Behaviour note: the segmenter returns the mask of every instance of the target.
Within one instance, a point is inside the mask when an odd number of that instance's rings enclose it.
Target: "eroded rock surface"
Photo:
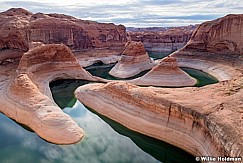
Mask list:
[[[143,76],[139,78],[135,79],[130,82],[131,83],[139,85],[154,86],[172,86],[177,87],[188,86],[192,86],[196,84],[197,82],[197,80],[191,77],[186,73],[179,68],[178,65],[178,64],[175,58],[170,56],[163,59],[159,62],[157,66],[153,67],[150,71]]]
[[[199,50],[207,52],[224,53],[230,52],[239,53],[237,54],[243,53],[243,39],[242,41],[243,35],[243,22],[242,24],[243,18],[243,14],[240,14],[236,15],[232,14],[221,18],[203,23],[196,29],[187,45],[183,48],[186,50],[195,49],[195,50]]]
[[[58,144],[70,144],[78,142],[83,138],[84,134],[83,130],[72,120],[70,116],[64,113],[55,103],[52,98],[49,86],[50,81],[61,78],[77,78],[95,81],[99,79],[93,77],[81,67],[68,47],[64,45],[51,44],[49,45],[45,45],[39,46],[30,50],[22,56],[16,73],[14,73],[10,76],[8,76],[2,89],[0,90],[2,95],[0,102],[1,106],[0,111],[18,122],[28,126],[36,132],[42,138],[50,142]]]
[[[149,57],[147,52],[146,51],[142,42],[136,42],[132,41],[127,43],[123,52],[121,58],[115,66],[110,70],[109,74],[115,77],[122,78],[128,78],[136,75],[145,70],[151,69],[155,64],[153,60]]]
[[[219,79],[219,83],[198,88],[191,87],[174,89],[172,88],[139,87],[125,82],[114,82],[106,84],[90,84],[78,88],[75,93],[77,98],[86,105],[92,108],[98,112],[119,122],[131,129],[167,142],[182,148],[196,156],[218,156],[243,157],[243,132],[242,134],[243,127],[242,123],[243,113],[243,82],[243,73],[242,32],[243,26],[242,15],[228,15],[228,16],[212,21],[201,24],[194,33],[191,39],[184,48],[175,52],[171,56],[175,57],[178,61],[179,66],[199,69],[214,75]],[[93,103],[94,99],[98,103]]]
[[[222,83],[201,88],[181,88],[175,89],[148,87],[149,88],[139,87],[123,82],[113,82],[106,84],[89,84],[78,88],[75,92],[76,97],[84,104],[92,108],[98,112],[116,121],[133,130],[167,142],[177,146],[196,156],[230,156],[239,157],[243,155],[242,128],[242,97],[243,91],[242,87],[230,95],[227,94],[229,85],[233,82]]]
[[[115,49],[120,48],[122,49],[127,40],[126,37],[126,28],[122,25],[115,25],[111,23],[100,23],[92,21],[88,21],[79,19],[69,16],[61,14],[48,14],[38,13],[34,14],[24,9],[18,8],[13,8],[1,13],[0,14],[0,50],[8,49],[12,49],[24,51],[28,51],[29,47],[29,42],[41,42],[45,44],[62,43],[74,50],[79,50],[97,48],[113,48]]]
[[[232,68],[242,72],[243,66],[242,67],[243,53],[242,31],[243,29],[243,14],[239,14],[237,15],[228,15],[224,17],[214,20],[203,23],[195,30],[189,42],[185,46],[184,48],[173,53],[172,56],[176,57],[179,63],[179,66],[187,67],[188,66],[194,67],[198,69],[202,69],[207,72],[217,74],[223,80],[228,80],[235,76],[240,75],[236,72],[232,72]],[[223,72],[228,70],[230,66],[231,71],[225,74]],[[209,66],[205,66],[206,65],[201,63],[213,63]]]

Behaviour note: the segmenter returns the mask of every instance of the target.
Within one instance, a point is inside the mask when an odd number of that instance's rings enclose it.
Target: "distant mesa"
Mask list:
[[[142,42],[129,41],[125,46],[125,48],[122,54],[121,58],[115,66],[110,70],[109,74],[115,77],[120,78],[128,78],[136,75],[143,71],[151,69],[155,64],[153,60],[151,59],[146,51]]]
[[[180,87],[187,86],[192,86],[196,84],[197,82],[197,80],[191,77],[186,73],[179,68],[178,65],[176,58],[168,56],[160,61],[157,66],[156,66],[151,70],[143,76],[139,78],[132,80],[131,83],[139,85],[162,86]]]

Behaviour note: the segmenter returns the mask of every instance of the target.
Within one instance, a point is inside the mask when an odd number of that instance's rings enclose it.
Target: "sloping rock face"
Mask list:
[[[131,41],[127,43],[123,52],[121,58],[115,66],[110,70],[109,74],[115,77],[122,78],[128,78],[138,74],[143,71],[146,70],[150,69],[155,65],[153,60],[151,60],[146,51],[143,44],[144,43]]]
[[[177,58],[179,66],[182,67],[187,67],[199,69],[211,74],[218,78],[220,81],[229,80],[238,76],[241,74],[243,67],[242,63],[243,61],[243,40],[242,42],[243,34],[242,36],[243,28],[243,14],[236,15],[228,15],[224,17],[215,20],[202,23],[194,32],[189,42],[185,45],[186,46],[170,55]]]
[[[235,67],[242,67],[243,43],[242,39],[243,21],[243,14],[236,15],[228,15],[224,17],[214,20],[203,23],[195,30],[189,42],[185,46],[185,47],[179,50],[171,55],[178,59],[179,66],[183,66],[185,60],[196,59],[203,60],[211,61],[213,62]]]
[[[139,85],[154,86],[170,86],[177,87],[188,86],[192,86],[196,84],[197,82],[197,80],[191,77],[186,73],[179,68],[176,59],[173,57],[166,57],[159,62],[158,65],[153,68],[147,73],[143,76],[139,78],[132,80],[131,83]]]
[[[24,51],[28,51],[29,47],[29,42],[41,42],[45,44],[58,43],[63,43],[72,49],[77,50],[89,49],[96,48],[123,48],[127,40],[126,37],[126,28],[122,25],[118,25],[94,22],[77,19],[73,17],[60,14],[48,14],[38,13],[34,14],[26,10],[19,8],[14,8],[7,11],[0,13],[0,50],[8,49],[12,49]]]
[[[243,39],[242,41],[243,35],[243,14],[238,14],[240,15],[228,15],[222,18],[221,18],[203,23],[196,29],[187,45],[183,48],[186,50],[194,49],[203,51],[208,52],[223,53],[232,52],[242,54],[243,52]]]
[[[225,83],[198,88],[179,88],[175,89],[148,87],[139,87],[123,82],[113,82],[106,84],[90,84],[79,87],[75,92],[76,97],[85,105],[133,130],[167,142],[183,149],[196,156],[211,156],[216,157],[220,156],[243,157],[242,126],[242,99],[243,89],[238,86],[243,83],[241,79]],[[230,87],[238,87],[237,92],[236,89],[229,96],[228,92]]]
[[[0,102],[2,106],[0,111],[7,115],[9,117],[14,119],[18,122],[28,126],[36,132],[42,138],[50,142],[58,144],[70,144],[78,142],[83,138],[84,134],[83,130],[66,114],[57,106],[53,100],[49,86],[49,82],[56,79],[65,78],[76,78],[94,81],[99,80],[92,76],[81,67],[68,47],[63,44],[60,45],[56,44],[51,44],[49,45],[41,45],[30,50],[22,56],[17,70],[17,74],[10,76],[6,80],[4,87],[0,90],[2,95]]]
[[[128,32],[129,38],[133,41],[142,41],[147,51],[166,52],[172,52],[177,50],[183,47],[189,40],[192,34],[192,33],[196,27],[191,25],[191,26],[176,27],[170,28],[154,28],[156,29],[150,28],[140,29],[129,31]]]

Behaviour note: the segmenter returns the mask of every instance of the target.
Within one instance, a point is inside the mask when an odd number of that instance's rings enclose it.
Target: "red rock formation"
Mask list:
[[[133,41],[129,42],[125,45],[125,48],[122,54],[128,56],[138,56],[143,55],[147,52],[146,51],[142,42],[138,42]]]
[[[230,69],[226,69],[227,66],[232,67],[236,67],[241,71],[243,68],[242,62],[243,62],[243,26],[243,14],[239,14],[237,15],[228,15],[224,17],[214,20],[202,23],[194,32],[191,38],[187,44],[182,49],[175,52],[171,55],[177,58],[180,67],[189,67],[199,69],[212,74],[212,73],[220,80],[228,80],[235,75]],[[223,73],[227,71],[227,73]]]
[[[187,44],[184,49],[187,50],[191,50],[193,49],[207,52],[222,53],[228,52],[228,51],[236,53],[243,53],[243,14],[238,14],[240,15],[228,15],[224,17],[211,21],[206,22],[201,24],[195,31],[192,36],[190,40]]]
[[[17,74],[12,75],[5,79],[4,89],[0,89],[1,93],[0,104],[1,106],[0,111],[20,123],[28,126],[44,139],[50,142],[58,144],[70,144],[78,142],[83,138],[84,134],[83,130],[66,114],[57,106],[52,98],[51,92],[49,86],[49,82],[56,79],[65,78],[76,78],[94,81],[98,80],[82,68],[68,47],[63,44],[51,44],[49,45],[44,45],[36,47],[23,54],[19,63],[17,70]]]
[[[186,26],[184,27],[164,28],[147,29],[147,28],[128,32],[129,36],[132,41],[142,41],[147,51],[152,51],[171,52],[181,48],[187,43],[191,36],[193,31],[196,27],[197,26]]]
[[[11,9],[7,11],[0,13],[0,49],[19,49],[17,50],[27,51],[28,49],[28,39],[27,34],[28,26],[29,22],[27,21],[32,14],[32,13],[29,12],[23,9]]]
[[[172,89],[168,88],[143,87],[139,87],[123,82],[113,82],[106,84],[97,83],[93,84],[89,84],[79,87],[75,92],[76,97],[84,104],[99,113],[114,120],[131,129],[150,136],[167,142],[183,149],[196,156],[211,156],[216,157],[220,156],[239,157],[243,157],[243,145],[242,104],[242,100],[243,88],[238,86],[243,83],[243,78],[234,82],[221,83],[200,88],[192,88],[192,87]],[[226,95],[229,89],[232,95]],[[233,87],[227,87],[229,83]]]
[[[143,71],[146,70],[150,69],[155,65],[153,60],[151,60],[146,51],[142,42],[136,42],[132,41],[127,43],[123,52],[121,58],[115,66],[110,70],[109,74],[116,77],[121,78],[128,78],[138,74]]]
[[[101,23],[90,21],[85,21],[61,14],[44,14],[40,13],[34,14],[23,9],[18,8],[14,9],[11,9],[5,12],[0,13],[0,49],[16,49],[26,51],[29,49],[28,43],[33,41],[34,42],[43,42],[44,44],[59,43],[63,43],[71,48],[71,49],[78,50],[93,48],[119,48],[123,47],[126,41],[126,28],[122,25],[115,25],[111,23]]]
[[[154,86],[170,86],[177,87],[188,86],[192,86],[196,84],[197,82],[197,80],[191,77],[186,73],[179,68],[178,65],[177,61],[174,57],[170,57],[168,56],[160,61],[157,66],[153,67],[150,71],[143,76],[138,78],[131,81],[129,82],[131,83],[139,85]]]

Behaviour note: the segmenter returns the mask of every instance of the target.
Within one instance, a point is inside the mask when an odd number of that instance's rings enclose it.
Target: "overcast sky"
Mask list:
[[[215,19],[230,14],[243,13],[243,0],[0,0],[0,11],[3,11],[13,7],[21,7],[35,13],[37,12],[50,13],[61,13],[74,16],[78,18],[103,22],[112,22],[116,24],[123,24],[128,27],[137,27],[180,26],[200,23],[205,21]]]

